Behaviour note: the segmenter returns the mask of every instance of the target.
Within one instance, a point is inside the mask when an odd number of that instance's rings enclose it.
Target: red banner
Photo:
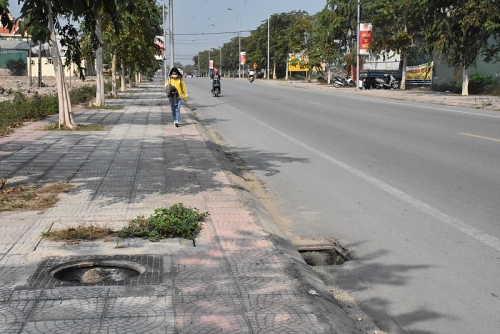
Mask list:
[[[369,54],[368,49],[372,41],[372,25],[369,23],[361,23],[360,26],[360,54]]]

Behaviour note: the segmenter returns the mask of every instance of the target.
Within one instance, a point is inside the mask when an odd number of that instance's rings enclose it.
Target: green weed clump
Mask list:
[[[82,86],[71,90],[70,93],[70,99],[72,104],[85,104],[94,99],[96,95],[96,86],[94,85],[85,85],[87,86]]]
[[[155,209],[154,213],[148,218],[140,216],[130,222],[129,225],[118,231],[120,237],[124,238],[137,237],[145,238],[151,241],[158,241],[164,238],[170,238],[181,237],[195,242],[195,238],[202,228],[201,222],[205,220],[208,215],[207,212],[201,213],[195,208],[185,207],[182,203],[177,203],[168,208],[162,207]]]
[[[21,126],[24,121],[35,121],[56,113],[58,110],[57,96],[53,95],[47,95],[41,96],[35,93],[35,95],[31,98],[26,97],[23,93],[18,91],[14,95],[13,99],[9,101],[4,101],[0,102],[0,135],[5,135],[11,132],[13,128]]]

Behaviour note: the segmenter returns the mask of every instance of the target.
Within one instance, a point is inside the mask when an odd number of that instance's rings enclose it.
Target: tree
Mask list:
[[[95,23],[99,19],[95,17],[96,9],[101,8],[104,12],[108,14],[116,21],[117,16],[116,5],[117,1],[93,0],[82,1],[78,0],[19,0],[24,3],[21,9],[20,27],[22,32],[26,31],[31,35],[33,39],[43,42],[49,41],[55,74],[58,95],[59,109],[59,126],[63,125],[69,128],[74,128],[69,92],[65,80],[64,71],[61,57],[56,35],[61,36],[60,42],[62,46],[67,46],[67,50],[65,54],[66,62],[66,66],[72,63],[78,64],[80,71],[80,75],[83,76],[83,68],[81,68],[81,51],[78,39],[77,37],[78,33],[75,27],[70,23],[62,26],[59,21],[59,17],[73,17],[74,19],[83,18],[85,24]],[[94,44],[99,42],[97,35],[93,34],[91,40]],[[125,4],[126,0],[119,0]]]
[[[419,11],[422,15],[424,27],[424,36],[426,45],[431,53],[437,51],[444,56],[448,64],[453,67],[462,69],[462,95],[468,95],[468,69],[475,64],[480,55],[489,48],[488,39],[493,38],[499,39],[500,35],[500,8],[497,1],[491,0],[453,0],[436,1],[426,0],[419,2]]]
[[[377,55],[381,54],[385,57],[392,57],[393,53],[402,55],[403,60],[401,89],[405,90],[405,71],[410,52],[414,45],[414,40],[416,36],[420,35],[422,29],[421,22],[418,11],[415,10],[415,1],[411,0],[389,1],[391,0],[376,0],[365,3],[363,14],[372,23],[374,28],[373,39],[370,46],[370,51]]]
[[[6,67],[12,75],[19,76],[24,74],[27,67],[27,65],[25,61],[21,59],[8,59],[6,63]]]
[[[276,79],[277,72],[278,68],[285,69],[289,58],[289,54],[303,52],[306,46],[307,21],[308,14],[303,11],[293,11],[288,13],[273,14],[270,19],[270,35],[273,36],[272,41],[270,44],[270,60],[273,65],[273,78]]]
[[[331,73],[330,69],[332,64],[338,64],[345,59],[345,50],[342,46],[341,42],[342,38],[339,33],[341,30],[341,26],[343,19],[336,11],[326,8],[314,15],[314,22],[310,34],[310,40],[311,44],[307,53],[309,58],[309,62],[319,67],[322,63],[326,63],[328,67],[328,76],[327,83],[331,84]]]
[[[153,55],[160,54],[161,50],[155,42],[155,38],[163,33],[161,28],[162,22],[162,14],[161,9],[154,0],[142,0],[141,6],[137,6],[134,10],[122,10],[119,19],[119,35],[115,26],[109,18],[105,16],[104,19],[105,24],[103,29],[104,53],[104,58],[112,61],[112,90],[114,97],[116,94],[116,71],[118,60],[120,60],[122,72],[122,83],[125,81],[124,70],[128,68],[151,77],[160,66]]]
[[[67,10],[60,1],[40,0],[26,0],[21,9],[21,16],[23,20],[20,25],[21,31],[27,30],[34,40],[42,42],[49,42],[54,69],[58,95],[59,117],[59,126],[63,125],[73,129],[74,125],[68,88],[65,83],[63,66],[56,37],[56,28],[62,28],[57,20],[58,15],[67,14]]]
[[[2,26],[8,28],[6,29],[12,30],[13,25],[9,15],[8,4],[9,6],[8,0],[0,0],[0,22]]]

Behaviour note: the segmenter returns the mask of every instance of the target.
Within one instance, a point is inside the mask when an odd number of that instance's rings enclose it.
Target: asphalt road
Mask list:
[[[210,93],[210,80],[206,78],[187,78],[186,83],[190,97],[190,105],[246,162],[264,182],[286,222],[284,227],[292,238],[317,239],[335,238],[355,256],[354,260],[327,269],[336,285],[345,290],[382,330],[393,333],[500,333],[500,114],[488,111],[374,98],[351,94],[343,90],[308,90],[256,81],[252,84],[245,80],[222,79],[222,96],[215,98]]]

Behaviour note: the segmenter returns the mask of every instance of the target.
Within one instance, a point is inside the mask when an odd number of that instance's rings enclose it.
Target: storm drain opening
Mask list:
[[[26,284],[15,289],[49,289],[57,287],[98,286],[108,286],[112,285],[119,286],[156,285],[161,283],[163,271],[163,255],[93,255],[61,257],[55,256],[46,258],[38,264],[36,271],[29,278]]]
[[[141,264],[129,261],[94,260],[92,261],[78,261],[76,262],[63,264],[51,269],[48,273],[50,277],[63,281],[71,283],[106,283],[124,281],[128,279],[136,277],[146,272],[147,268]]]
[[[313,245],[301,245],[296,247],[298,251],[306,263],[310,266],[319,266],[336,265],[340,265],[350,260],[348,253],[339,247],[339,246],[331,244],[317,244]]]

